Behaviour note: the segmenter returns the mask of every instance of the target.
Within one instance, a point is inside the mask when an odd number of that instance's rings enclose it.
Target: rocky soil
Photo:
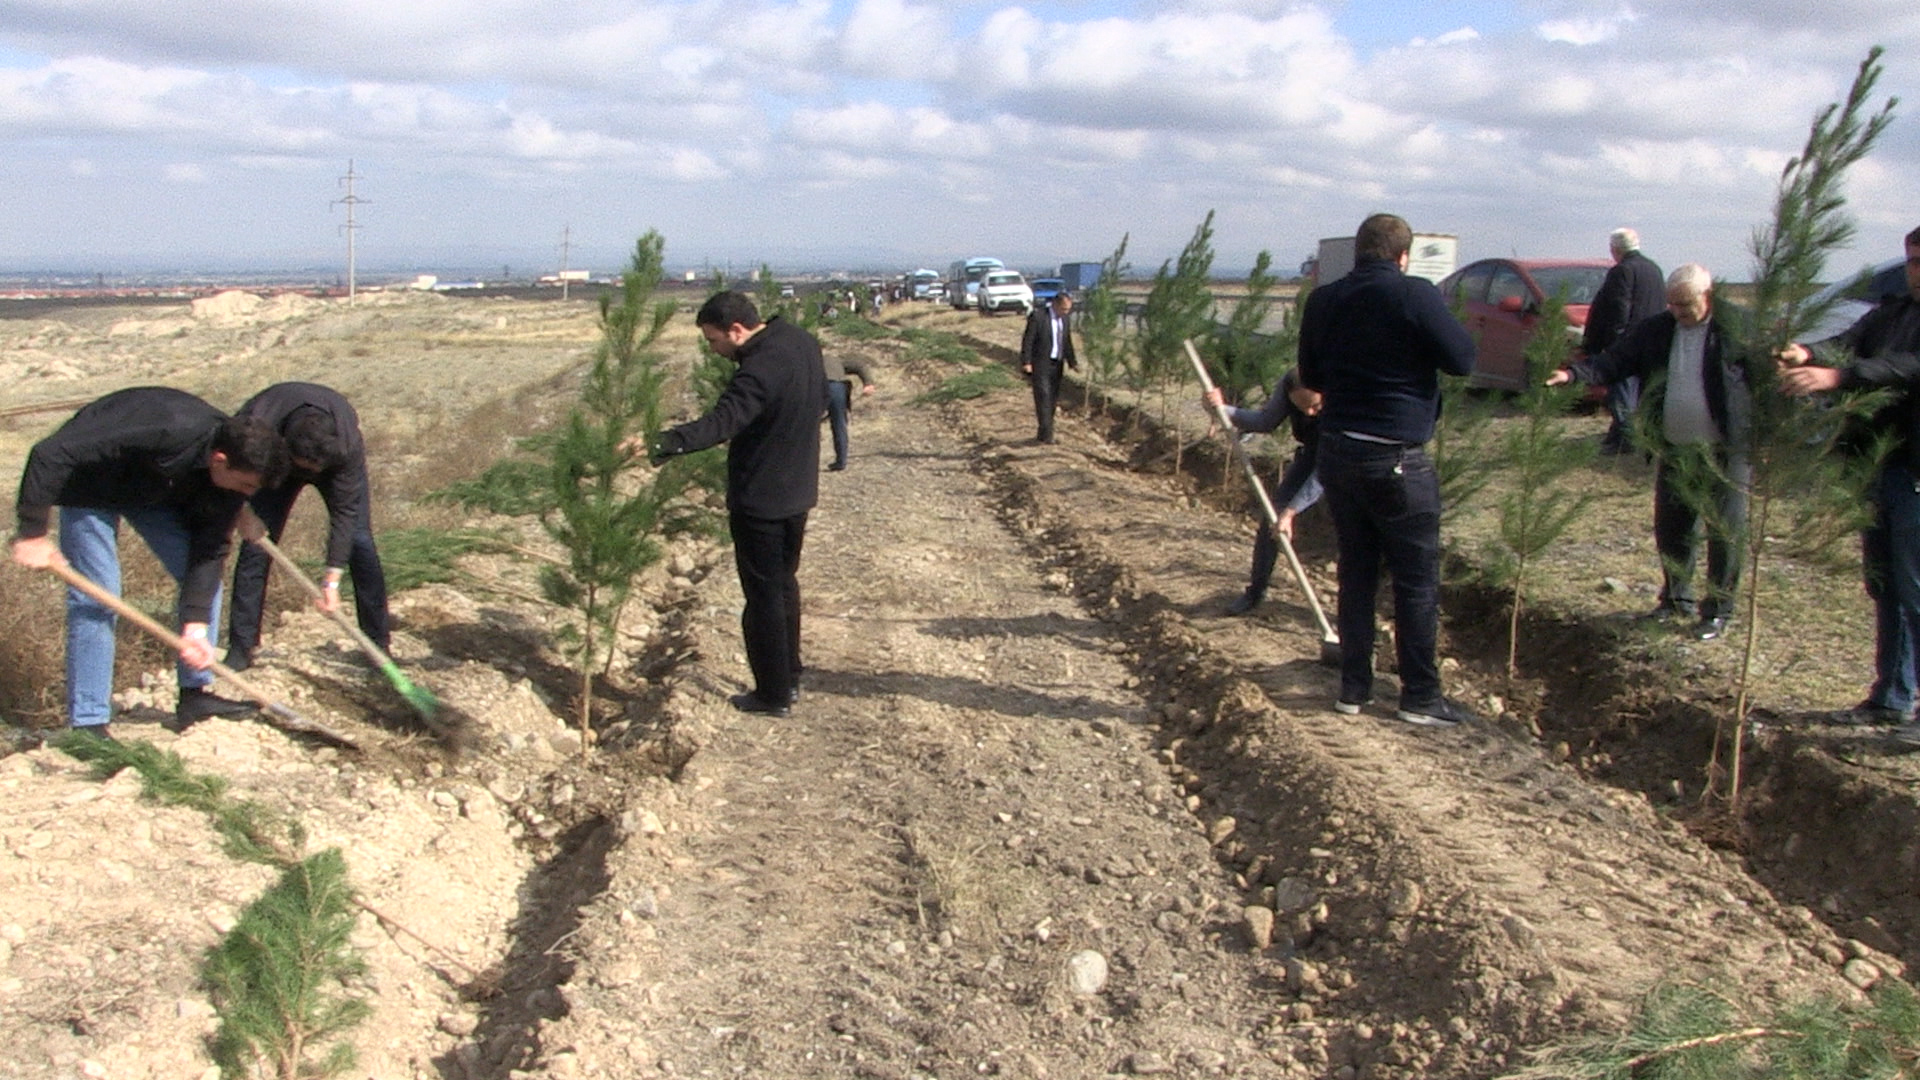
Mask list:
[[[119,726],[306,823],[313,847],[339,845],[367,905],[355,939],[369,960],[354,1076],[491,1080],[525,1076],[1012,1077],[1490,1077],[1521,1063],[1525,1050],[1584,1025],[1618,1023],[1658,978],[1724,979],[1756,995],[1839,994],[1904,971],[1915,914],[1912,785],[1904,763],[1794,727],[1762,739],[1752,855],[1707,846],[1660,793],[1670,762],[1567,752],[1564,709],[1439,733],[1335,713],[1311,618],[1284,576],[1257,618],[1220,616],[1247,564],[1248,519],[1170,475],[1152,443],[1070,416],[1058,445],[1036,446],[1023,388],[941,407],[914,400],[954,372],[890,340],[855,345],[872,358],[883,387],[855,405],[852,468],[825,476],[803,566],[807,676],[792,718],[740,717],[725,702],[746,680],[730,554],[707,543],[678,545],[626,623],[611,708],[584,754],[527,559],[470,555],[453,580],[396,599],[398,659],[472,725],[470,750],[442,747],[320,617],[291,607],[272,627],[259,681],[296,708],[353,736],[358,751],[293,738],[260,723],[207,722],[178,737],[156,725],[172,701],[164,668],[127,683]],[[103,781],[15,728],[15,753],[0,759],[0,1076],[214,1077],[206,1041],[216,1022],[197,964],[269,875],[228,859],[204,817],[144,801],[132,776]],[[380,517],[431,520],[414,496],[477,467],[559,402],[594,328],[584,306],[412,297],[359,308],[112,312],[0,322],[0,380],[11,402],[89,397],[121,385],[165,380],[230,405],[271,380],[315,377],[353,396],[379,449]],[[1449,682],[1492,716],[1503,711],[1471,624],[1448,632]],[[901,323],[962,333],[988,360],[1005,361],[1019,324],[915,308]],[[57,414],[0,420],[0,465],[12,470]],[[3,595],[47,605],[55,586],[10,572]],[[1326,548],[1307,538],[1308,563],[1330,601]],[[1843,853],[1886,839],[1870,861]]]

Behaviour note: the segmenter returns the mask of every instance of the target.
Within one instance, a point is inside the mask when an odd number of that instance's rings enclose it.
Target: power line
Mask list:
[[[570,224],[563,227],[563,235],[560,247],[560,271],[559,275],[562,288],[562,301],[568,300],[569,290],[569,282]]]
[[[355,234],[361,226],[356,223],[356,206],[370,201],[356,195],[354,189],[355,180],[362,178],[354,171],[353,159],[349,159],[347,174],[338,180],[346,191],[345,195],[329,204],[330,211],[333,205],[346,205],[346,222],[341,228],[347,238],[347,272],[349,305],[353,303],[356,292],[356,249]]]

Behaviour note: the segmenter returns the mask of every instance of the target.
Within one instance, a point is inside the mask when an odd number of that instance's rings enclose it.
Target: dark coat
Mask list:
[[[1671,312],[1663,312],[1633,325],[1611,348],[1569,366],[1574,377],[1589,384],[1611,384],[1635,376],[1648,383],[1641,407],[1650,416],[1659,416],[1665,397],[1665,380],[1678,321]],[[1727,347],[1726,335],[1718,319],[1710,319],[1702,359],[1703,388],[1708,410],[1724,439],[1736,445],[1745,440],[1747,382],[1745,371]]]
[[[1029,316],[1023,332],[1020,355],[1022,365],[1037,368],[1052,363],[1053,341],[1053,313],[1050,305],[1043,305],[1035,309]],[[1061,343],[1060,355],[1065,368],[1077,368],[1077,361],[1071,329],[1071,316],[1065,316],[1062,320],[1063,339]]]
[[[30,450],[17,501],[18,537],[28,539],[47,535],[53,506],[115,511],[167,509],[178,513],[189,534],[188,570],[180,586],[180,616],[183,622],[208,622],[229,549],[231,529],[245,497],[214,485],[208,466],[213,443],[226,416],[204,401],[183,391],[158,386],[120,390],[90,403]]]
[[[664,451],[682,454],[729,442],[727,506],[733,514],[775,521],[805,513],[818,502],[820,418],[826,407],[824,358],[815,337],[777,315],[735,352],[736,372],[712,408],[702,417],[669,430],[663,437]]]
[[[1347,275],[1312,290],[1302,313],[1299,370],[1301,384],[1324,394],[1320,424],[1325,431],[1356,432],[1410,444],[1422,444],[1431,438],[1439,409],[1439,372],[1465,376],[1472,371],[1476,345],[1431,282],[1405,274],[1385,259],[1362,259]]]
[[[331,418],[344,450],[341,458],[318,473],[308,473],[294,465],[283,488],[294,489],[309,483],[319,491],[329,514],[329,531],[325,562],[329,567],[344,568],[350,556],[355,529],[367,505],[369,495],[368,474],[364,443],[355,411],[343,396],[330,388],[310,383],[288,382],[268,387],[243,404],[236,415],[259,417],[284,436],[295,421],[315,410]]]
[[[1910,295],[1884,301],[1840,335],[1812,347],[1822,360],[1853,358],[1842,371],[1841,388],[1885,388],[1901,392],[1875,415],[1872,428],[1891,432],[1901,441],[1895,459],[1920,477],[1920,301]]]
[[[1588,310],[1581,346],[1588,356],[1595,356],[1612,345],[1632,326],[1665,310],[1665,282],[1660,266],[1636,250],[1626,254],[1608,271]]]

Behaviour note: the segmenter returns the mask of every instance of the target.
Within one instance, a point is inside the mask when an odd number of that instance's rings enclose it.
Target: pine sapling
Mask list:
[[[1167,430],[1169,390],[1174,384],[1184,384],[1190,369],[1184,350],[1186,341],[1206,342],[1211,339],[1214,300],[1209,285],[1214,252],[1212,245],[1214,211],[1210,209],[1176,260],[1163,262],[1143,303],[1135,354],[1134,389],[1143,395],[1152,390],[1158,394],[1160,427]],[[1177,429],[1169,430],[1175,444],[1174,473],[1181,469],[1183,442]]]
[[[1085,363],[1087,391],[1086,397],[1089,420],[1101,400],[1097,391],[1100,386],[1112,384],[1123,373],[1126,348],[1122,333],[1124,302],[1118,291],[1119,281],[1132,270],[1125,257],[1130,234],[1124,236],[1114,251],[1102,262],[1099,278],[1076,306],[1081,336],[1080,359]]]
[[[1265,328],[1277,301],[1274,294],[1279,280],[1271,273],[1272,257],[1269,251],[1261,250],[1246,282],[1246,291],[1231,310],[1227,322],[1212,334],[1212,351],[1215,368],[1220,373],[1217,385],[1229,402],[1249,407],[1259,405],[1266,394],[1272,391],[1285,371],[1297,361],[1298,336],[1297,314],[1301,300],[1296,297],[1295,306],[1286,313],[1280,333],[1268,333]],[[1230,484],[1233,464],[1230,458],[1224,463],[1223,486]]]
[[[1582,391],[1574,386],[1546,387],[1546,377],[1564,365],[1570,353],[1569,326],[1563,297],[1557,295],[1546,302],[1523,352],[1527,386],[1519,398],[1519,422],[1508,428],[1498,458],[1512,480],[1499,505],[1499,547],[1488,561],[1490,577],[1510,591],[1506,672],[1510,681],[1516,677],[1518,634],[1522,609],[1542,557],[1592,500],[1590,492],[1572,490],[1563,483],[1568,474],[1592,461],[1596,448],[1584,440],[1567,438],[1562,420]]]

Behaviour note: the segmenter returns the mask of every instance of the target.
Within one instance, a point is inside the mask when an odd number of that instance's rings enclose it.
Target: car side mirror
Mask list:
[[[1509,314],[1521,314],[1526,307],[1522,297],[1516,296],[1509,296],[1501,299],[1498,303],[1498,308],[1501,312]]]

